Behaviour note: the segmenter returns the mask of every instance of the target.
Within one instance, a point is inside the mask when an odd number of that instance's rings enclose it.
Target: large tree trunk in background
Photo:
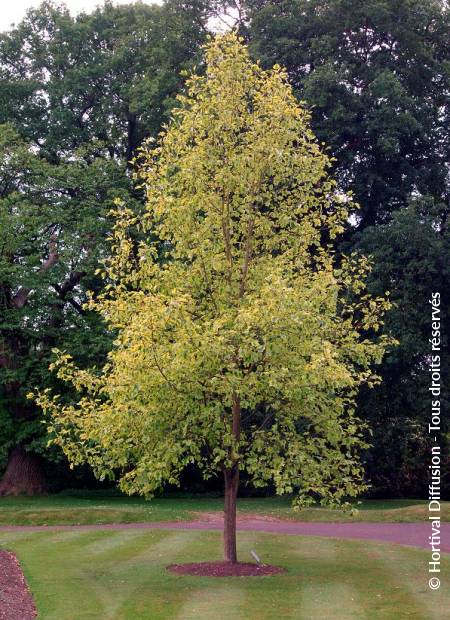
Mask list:
[[[239,469],[237,464],[231,469],[224,470],[225,486],[224,519],[224,558],[226,562],[237,563],[236,527],[236,503],[239,480]]]
[[[26,451],[23,446],[19,444],[10,451],[6,470],[0,484],[0,495],[37,495],[46,492],[46,487],[41,458]],[[55,345],[54,333],[61,326],[64,307],[65,302],[69,302],[80,314],[84,313],[82,307],[73,299],[67,297],[87,273],[83,271],[72,271],[66,280],[59,284],[52,284],[57,294],[54,301],[49,304],[49,316],[47,337],[42,342],[45,348],[49,350]],[[22,358],[29,353],[25,342],[18,337],[7,342],[2,342],[2,349],[0,353],[0,367],[11,370],[20,368]],[[13,381],[3,386],[10,404],[9,408],[15,422],[28,419],[33,414],[19,395],[21,385],[18,381]],[[57,248],[57,234],[53,233],[50,238],[48,256],[42,263],[39,269],[39,273],[44,273],[53,267],[59,260]],[[32,289],[22,286],[10,301],[11,308],[20,309],[26,305]]]
[[[23,447],[19,444],[10,451],[6,471],[0,483],[0,495],[18,495],[22,494],[33,495],[45,492],[44,476],[40,458],[25,451]],[[24,345],[23,340],[17,335],[4,339],[2,334],[0,358],[0,367],[10,370],[20,369],[20,358],[27,354],[27,349]],[[27,412],[23,402],[18,398],[19,386],[18,381],[12,381],[4,386],[13,418],[17,421],[27,417]],[[53,232],[50,237],[48,245],[48,256],[43,261],[37,273],[45,273],[55,265],[59,259],[57,248],[57,233]],[[20,286],[18,290],[13,297],[8,300],[10,309],[22,309],[28,301],[32,289],[26,286]],[[67,291],[65,289],[62,293],[58,291],[59,297],[63,299]]]
[[[40,458],[25,451],[22,446],[15,446],[10,453],[6,470],[0,485],[0,495],[22,495],[20,494],[33,495],[42,494],[45,490],[45,482]]]
[[[0,482],[0,496],[5,495],[35,495],[45,493],[45,480],[43,471],[41,458],[25,450],[23,444],[19,443],[9,451],[7,466],[3,476]],[[20,383],[16,382],[12,382],[4,386],[4,392],[7,399],[14,424],[19,425],[30,418],[31,412],[26,407],[19,394]],[[13,363],[20,359],[18,354],[15,358],[10,359],[7,368],[14,368]]]

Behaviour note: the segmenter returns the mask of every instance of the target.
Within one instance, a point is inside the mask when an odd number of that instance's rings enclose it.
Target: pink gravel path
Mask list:
[[[361,539],[393,543],[415,547],[429,549],[429,537],[431,533],[431,524],[427,522],[419,523],[369,523],[365,522],[349,523],[324,523],[300,522],[253,517],[249,515],[242,519],[238,518],[237,527],[238,531],[252,531],[291,535],[318,536],[349,539]],[[222,530],[223,522],[221,517],[210,515],[207,520],[143,523],[53,526],[1,526],[0,531],[28,531],[101,530],[149,529],[190,530]],[[441,551],[450,553],[450,523],[441,523]]]
[[[12,553],[4,550],[0,550],[0,620],[33,620],[36,616],[36,609],[30,592],[28,588],[21,568],[16,556]]]

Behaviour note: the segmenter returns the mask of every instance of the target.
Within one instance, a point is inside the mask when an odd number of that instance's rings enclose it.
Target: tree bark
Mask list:
[[[226,562],[237,563],[236,528],[236,504],[239,481],[239,460],[235,458],[232,467],[224,468],[225,490],[224,515],[224,558]],[[241,409],[240,398],[235,392],[232,397],[232,408],[231,431],[237,445],[240,439],[241,425]]]
[[[127,137],[126,160],[127,169],[131,169],[132,165],[131,163],[137,144],[136,130],[137,128],[137,115],[134,113],[128,111],[127,116]]]
[[[56,247],[57,233],[52,233],[49,243],[49,254],[40,267],[38,273],[44,273],[53,267],[53,265],[57,263],[59,259],[59,255]],[[27,301],[31,292],[30,288],[22,286],[11,300],[11,307],[21,309]]]
[[[10,453],[6,470],[0,485],[0,496],[9,495],[17,496],[22,494],[31,495],[41,494],[45,492],[45,485],[41,462],[39,457],[26,452],[22,446],[15,446]]]
[[[224,470],[225,486],[224,519],[224,560],[231,563],[237,563],[236,528],[236,503],[239,480],[239,468],[237,463],[233,468]]]
[[[23,446],[19,444],[10,451],[6,470],[0,484],[0,495],[32,495],[43,494],[46,490],[45,479],[41,458],[26,451]],[[66,299],[66,295],[71,292],[86,274],[84,271],[73,271],[61,285],[55,283],[54,287],[58,295],[55,302],[50,305],[51,315],[49,324],[50,332],[50,339],[42,341],[49,349],[54,345],[52,332],[61,325],[64,302],[69,301],[81,314],[83,310],[75,300]],[[20,358],[26,354],[26,349],[22,347],[20,341],[16,340],[8,343],[1,342],[2,348],[0,352],[0,367],[11,370],[20,368]],[[19,386],[18,382],[11,382],[4,387],[10,402],[10,409],[13,417],[16,422],[27,418],[30,414],[18,396]],[[42,263],[39,269],[39,273],[43,273],[51,269],[59,261],[59,255],[57,249],[57,234],[53,233],[50,238],[48,256]],[[19,309],[24,308],[33,289],[22,286],[10,301],[10,308]]]

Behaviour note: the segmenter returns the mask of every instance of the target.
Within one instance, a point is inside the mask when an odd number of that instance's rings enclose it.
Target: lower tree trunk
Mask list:
[[[237,463],[233,468],[225,470],[224,474],[225,482],[224,522],[224,558],[226,562],[237,563],[236,528],[236,503],[239,480],[239,468]]]
[[[0,496],[5,495],[22,495],[20,494],[33,495],[42,494],[45,490],[44,475],[40,458],[25,451],[22,446],[15,446],[10,453],[6,470],[3,478],[0,483]]]

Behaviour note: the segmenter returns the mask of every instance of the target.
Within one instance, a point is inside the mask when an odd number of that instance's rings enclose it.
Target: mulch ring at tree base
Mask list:
[[[285,573],[286,569],[280,567],[262,564],[260,565],[252,563],[234,563],[222,561],[216,562],[209,562],[178,564],[174,564],[167,566],[167,570],[173,573],[187,575],[218,577],[225,577],[236,576],[240,577],[249,576],[267,576],[276,574]]]
[[[33,599],[27,585],[19,563],[16,557],[13,553],[2,550],[0,550],[0,620],[33,620],[37,614]]]

